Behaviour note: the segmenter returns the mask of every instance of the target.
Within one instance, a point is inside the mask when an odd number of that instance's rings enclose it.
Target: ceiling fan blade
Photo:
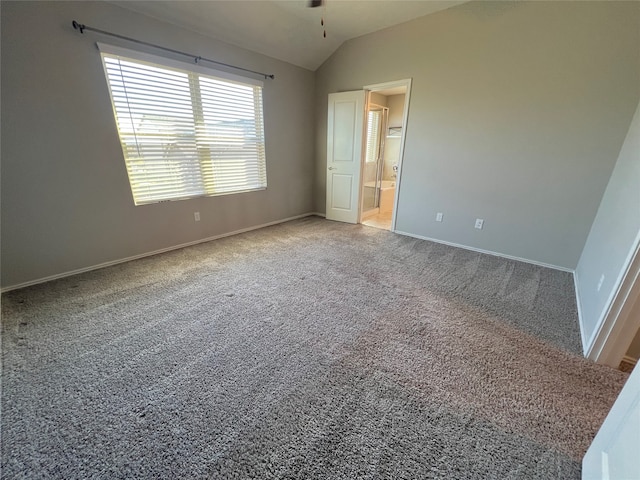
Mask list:
[[[322,6],[323,2],[323,0],[310,0],[308,6],[312,8],[318,7]]]

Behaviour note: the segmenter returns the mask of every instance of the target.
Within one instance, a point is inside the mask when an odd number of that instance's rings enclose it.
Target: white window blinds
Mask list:
[[[217,195],[263,189],[267,187],[261,82],[223,74],[225,78],[206,73],[212,70],[99,44],[134,201],[136,205],[208,195]]]
[[[376,162],[378,160],[379,150],[381,115],[381,111],[369,111],[368,114],[367,129],[366,152],[365,161],[368,163]]]

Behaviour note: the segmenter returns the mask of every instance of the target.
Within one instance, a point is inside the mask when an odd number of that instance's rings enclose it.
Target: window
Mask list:
[[[219,195],[265,189],[267,185],[261,82],[171,60],[99,44],[133,197],[136,205],[203,196]]]
[[[379,154],[379,146],[382,115],[382,111],[378,110],[369,110],[367,118],[367,131],[366,152],[365,161],[368,163],[372,163],[377,162]]]

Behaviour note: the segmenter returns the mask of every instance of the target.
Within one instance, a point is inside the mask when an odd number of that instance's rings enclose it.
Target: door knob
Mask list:
[[[337,170],[337,167],[328,167],[328,170]]]

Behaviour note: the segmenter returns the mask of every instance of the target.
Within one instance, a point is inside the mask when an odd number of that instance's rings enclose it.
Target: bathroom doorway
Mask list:
[[[366,137],[363,151],[361,193],[361,205],[360,218],[362,224],[373,227],[388,230],[394,230],[402,154],[404,143],[404,132],[408,109],[408,95],[410,80],[364,87],[367,91],[367,106],[365,118],[366,126]]]

